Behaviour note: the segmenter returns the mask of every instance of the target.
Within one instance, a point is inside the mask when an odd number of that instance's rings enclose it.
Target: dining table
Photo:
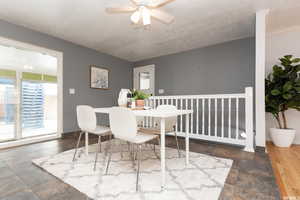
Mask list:
[[[155,109],[149,109],[145,110],[132,110],[136,117],[145,117],[156,118],[160,120],[160,129],[161,135],[160,150],[161,172],[161,186],[162,190],[164,190],[166,181],[166,167],[165,140],[166,132],[165,127],[166,119],[168,118],[186,115],[185,120],[185,164],[188,165],[189,163],[189,134],[190,116],[193,112],[193,110],[186,110],[166,111],[162,111]],[[94,108],[95,113],[108,114],[109,114],[112,107],[105,107],[101,108]],[[86,137],[85,150],[85,151],[87,155],[89,151],[89,147],[88,136]]]

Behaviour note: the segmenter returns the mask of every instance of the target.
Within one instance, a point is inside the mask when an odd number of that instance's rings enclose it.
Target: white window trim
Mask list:
[[[0,45],[12,46],[18,48],[25,49],[42,53],[50,55],[57,58],[58,62],[57,76],[58,90],[58,120],[57,134],[56,135],[46,136],[40,136],[32,138],[27,138],[13,141],[5,142],[0,143],[0,149],[15,146],[21,145],[38,142],[47,140],[51,139],[60,138],[63,132],[63,52],[53,50],[39,46],[27,43],[22,42],[7,38],[3,37],[0,37]],[[18,117],[17,123],[19,123],[20,121],[20,116],[16,116]],[[19,128],[19,125],[17,124],[17,128]]]

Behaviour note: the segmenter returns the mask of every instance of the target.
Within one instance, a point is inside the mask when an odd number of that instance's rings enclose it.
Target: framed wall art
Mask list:
[[[105,90],[109,89],[109,69],[103,67],[99,67],[94,65],[91,65],[90,68],[90,87],[94,89],[105,89]]]

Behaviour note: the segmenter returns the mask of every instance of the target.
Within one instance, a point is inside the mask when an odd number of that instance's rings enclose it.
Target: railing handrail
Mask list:
[[[214,99],[219,98],[217,99],[226,98],[244,98],[246,97],[245,93],[237,93],[235,94],[219,94],[201,95],[177,95],[159,96],[152,96],[148,99],[186,99],[184,98],[193,99]]]

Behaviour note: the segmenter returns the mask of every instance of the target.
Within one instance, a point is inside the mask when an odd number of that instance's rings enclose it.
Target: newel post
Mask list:
[[[244,150],[245,151],[250,152],[254,152],[254,140],[253,121],[253,88],[251,87],[246,87],[245,90],[245,120],[246,140],[246,144]],[[263,112],[265,111],[260,111]]]

